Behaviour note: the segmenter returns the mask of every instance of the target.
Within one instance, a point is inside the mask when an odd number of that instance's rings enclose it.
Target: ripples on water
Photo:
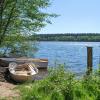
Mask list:
[[[93,48],[93,63],[94,69],[98,68],[100,55],[100,42],[40,42],[39,47],[39,49],[35,56],[37,58],[48,58],[49,62],[49,66],[55,67],[55,61],[57,65],[58,64],[64,64],[65,62],[65,68],[67,68],[74,72],[79,73],[84,73],[86,71],[87,61],[87,46],[92,46]]]

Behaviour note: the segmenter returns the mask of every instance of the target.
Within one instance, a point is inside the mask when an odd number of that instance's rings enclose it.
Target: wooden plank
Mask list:
[[[87,66],[88,72],[91,72],[92,70],[92,63],[93,65],[92,60],[93,60],[92,55],[92,47],[87,47]]]
[[[47,70],[48,63],[48,59],[44,59],[30,58],[22,57],[20,58],[0,58],[2,60],[6,62],[10,62],[8,63],[13,62],[15,62],[19,64],[24,63],[31,63],[29,62],[36,64],[37,68],[43,69],[41,68],[45,69],[46,68]],[[6,67],[7,67],[7,66],[6,65]]]

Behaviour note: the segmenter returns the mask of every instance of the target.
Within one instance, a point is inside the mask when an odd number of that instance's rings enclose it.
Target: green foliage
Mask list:
[[[94,73],[90,75],[86,76],[85,76],[82,78],[78,80],[79,79],[76,79],[75,75],[69,72],[70,71],[66,72],[65,73],[63,66],[61,66],[57,68],[49,71],[48,77],[45,78],[45,79],[38,81],[33,82],[35,83],[30,83],[19,86],[19,90],[21,91],[21,99],[24,100],[100,100],[100,80],[99,73]]]
[[[4,49],[2,51],[0,55],[1,56],[16,57],[25,56],[29,56],[28,52],[29,54],[29,52],[33,52],[33,55],[31,56],[35,56],[34,55],[38,48],[37,49],[38,43],[36,41],[32,42],[31,41],[27,41],[27,37],[23,36],[19,34],[15,34],[17,35],[9,36],[5,37],[5,43],[4,41],[0,47]]]
[[[61,33],[63,34],[37,34],[35,37],[36,40],[41,41],[100,41],[100,34],[92,33],[88,34],[84,33],[80,34],[71,34],[65,33],[67,34]],[[31,35],[30,40],[34,40],[34,36],[32,36]]]
[[[1,33],[0,31],[1,34],[4,30],[6,28],[6,32],[7,32],[6,34],[8,34],[9,31],[9,34],[15,33],[19,33],[23,31],[24,33],[28,33],[28,31],[32,30],[34,32],[39,30],[46,25],[46,23],[50,22],[49,18],[51,17],[55,17],[58,15],[54,14],[44,13],[42,9],[47,8],[50,4],[50,0],[27,0],[29,1],[25,0],[4,0],[4,3],[2,5],[2,9],[0,10],[1,14],[1,18],[0,21],[3,23],[0,23],[1,25],[0,29],[2,29]],[[9,23],[8,25],[9,26],[5,27],[7,24],[7,22]]]
[[[29,47],[28,44],[24,43],[25,42],[25,40],[29,40],[24,37],[28,37],[31,34],[33,34],[38,31],[42,28],[48,23],[51,23],[50,19],[51,17],[55,17],[58,15],[54,14],[50,14],[43,11],[43,9],[45,9],[51,5],[50,0],[2,0],[0,3],[0,47],[2,47],[3,48],[4,46],[7,47],[5,51],[7,53],[7,49],[11,49],[11,52],[18,54],[17,51],[18,51],[22,52],[24,49],[24,53],[21,55],[25,54],[26,56],[26,51]],[[24,38],[24,40],[24,42],[22,41],[23,39],[21,38]],[[17,43],[18,47],[15,46]]]

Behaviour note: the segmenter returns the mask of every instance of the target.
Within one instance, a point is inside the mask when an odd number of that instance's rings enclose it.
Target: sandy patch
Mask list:
[[[0,82],[0,99],[1,100],[1,98],[6,98],[6,100],[14,100],[12,98],[20,96],[19,95],[19,91],[15,89],[13,89],[17,86],[9,83],[4,82]]]

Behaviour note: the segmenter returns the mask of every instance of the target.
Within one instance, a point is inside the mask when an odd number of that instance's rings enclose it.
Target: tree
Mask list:
[[[52,17],[56,17],[58,15],[54,14],[50,14],[42,11],[44,10],[42,9],[45,9],[51,5],[50,0],[1,0],[0,5],[0,45],[1,47],[5,45],[8,47],[12,44],[12,47],[20,40],[18,39],[13,45],[11,41],[11,40],[8,39],[8,40],[5,39],[9,38],[7,37],[14,38],[16,35],[16,38],[18,38],[17,36],[20,35],[20,37],[23,37],[27,36],[31,33],[32,34],[38,31],[42,28],[48,23],[52,23],[51,22],[49,19]],[[21,39],[23,38],[20,38]],[[8,41],[9,40],[9,41],[8,43]],[[21,42],[22,44],[22,41]]]

